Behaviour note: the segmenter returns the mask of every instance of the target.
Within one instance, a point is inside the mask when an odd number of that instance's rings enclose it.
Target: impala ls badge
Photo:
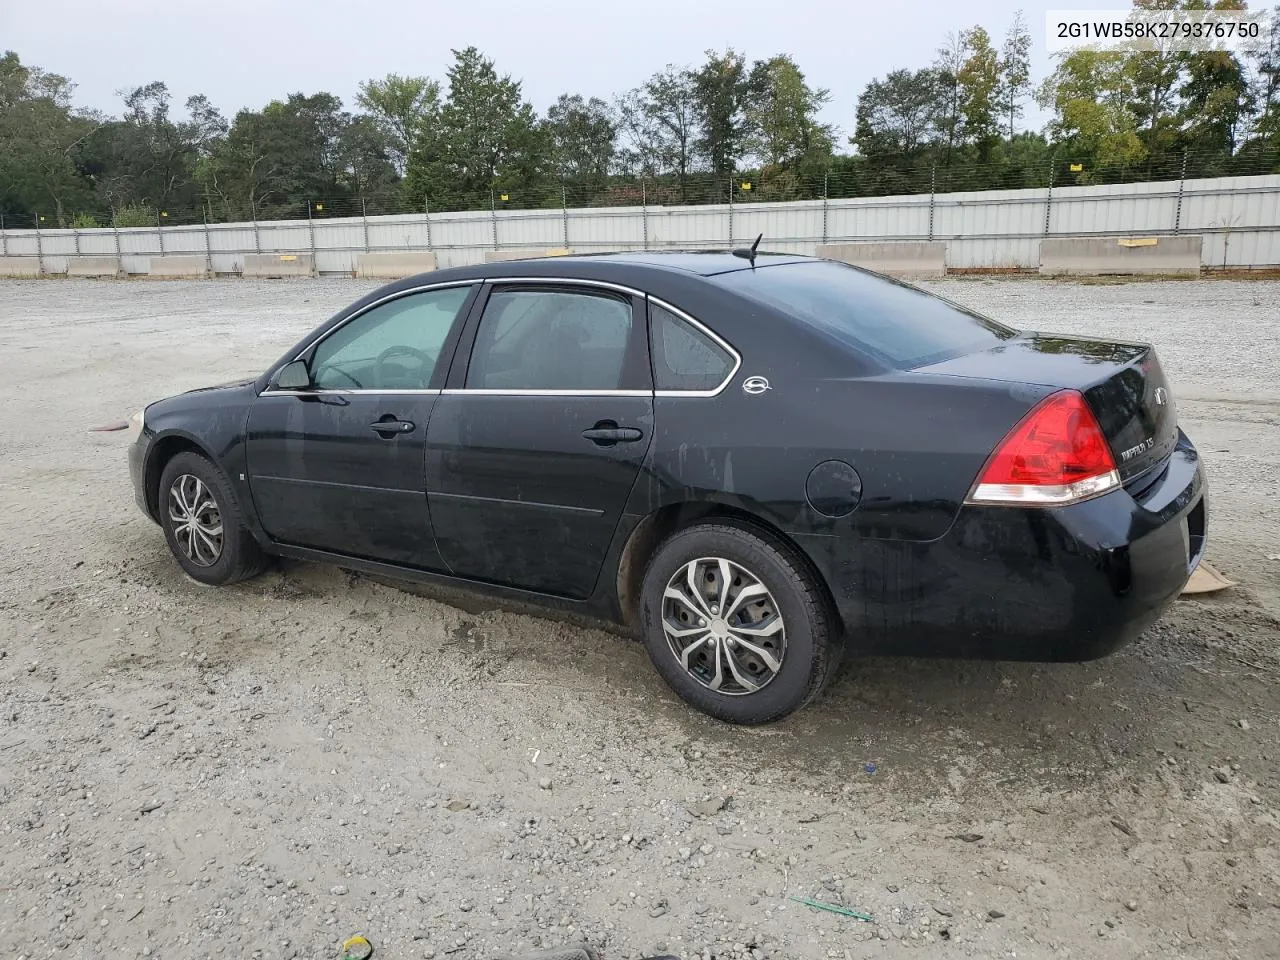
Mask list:
[[[1161,406],[1166,405],[1167,393],[1164,387],[1157,387],[1154,393],[1154,400],[1157,406]]]
[[[744,393],[751,395],[758,395],[763,393],[771,388],[769,382],[766,378],[759,376],[752,376],[744,380],[742,386]]]

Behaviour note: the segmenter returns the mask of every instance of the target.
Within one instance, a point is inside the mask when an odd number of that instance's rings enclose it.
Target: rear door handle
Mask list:
[[[602,427],[598,426],[583,431],[582,436],[601,446],[612,445],[621,442],[635,442],[641,440],[643,436],[642,431],[636,428]]]
[[[383,419],[370,424],[372,430],[388,438],[395,435],[412,432],[415,428],[414,422],[393,419]]]

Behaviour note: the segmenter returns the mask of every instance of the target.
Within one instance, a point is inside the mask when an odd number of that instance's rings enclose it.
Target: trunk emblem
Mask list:
[[[742,388],[745,393],[749,395],[759,395],[772,388],[766,378],[759,376],[751,376],[744,380],[742,384]]]
[[[1167,393],[1164,387],[1157,387],[1154,393],[1154,401],[1157,406],[1161,406],[1166,405]]]

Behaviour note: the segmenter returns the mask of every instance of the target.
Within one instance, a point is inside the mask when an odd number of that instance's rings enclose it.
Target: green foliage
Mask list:
[[[113,225],[118,228],[156,227],[158,220],[157,212],[149,207],[132,205],[119,208],[114,211]]]
[[[82,212],[75,215],[70,222],[69,226],[74,229],[91,229],[101,227],[95,214]]]

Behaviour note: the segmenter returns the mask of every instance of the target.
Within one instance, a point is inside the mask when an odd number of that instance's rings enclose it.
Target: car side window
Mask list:
[[[722,384],[734,366],[734,359],[726,350],[703,333],[670,311],[654,303],[650,303],[651,335],[651,351],[653,359],[655,390],[695,391],[714,390]]]
[[[632,305],[627,299],[609,294],[526,289],[498,290],[491,294],[480,322],[465,382],[469,389],[526,390],[615,390],[621,387],[632,328]]]
[[[311,364],[313,386],[319,389],[340,390],[419,390],[428,388],[446,338],[471,290],[468,285],[410,294],[374,307],[342,326],[318,344],[314,351]]]

